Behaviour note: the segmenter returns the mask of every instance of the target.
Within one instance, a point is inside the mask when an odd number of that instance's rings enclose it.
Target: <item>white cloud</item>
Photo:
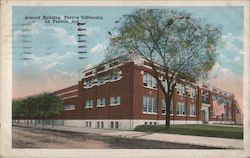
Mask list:
[[[91,27],[86,29],[86,33],[89,37],[89,35],[93,35],[95,33],[100,32],[101,29],[98,27]]]
[[[243,37],[238,35],[235,35],[231,33],[229,33],[227,34],[222,36],[222,40],[224,41],[226,45],[225,46],[226,49],[229,50],[237,52],[240,54],[243,54],[243,50],[240,48],[236,46],[235,42],[243,42]]]
[[[105,53],[106,51],[106,46],[102,44],[99,43],[97,44],[93,47],[90,49],[90,53]]]
[[[25,65],[26,66],[28,67],[31,66],[33,67],[36,66],[38,70],[43,71],[49,70],[50,69],[58,65],[60,65],[64,64],[65,60],[67,60],[72,58],[77,54],[73,52],[67,52],[63,54],[54,53],[50,55],[46,56],[39,56],[33,55],[31,56],[32,60],[30,62],[26,62]]]
[[[234,57],[234,59],[233,57],[232,62],[236,63],[241,62],[241,58],[238,56]]]
[[[50,29],[54,31],[52,34],[52,36],[56,37],[57,39],[66,45],[76,45],[78,44],[76,39],[74,35],[68,33],[64,28],[60,27],[50,27],[46,29]]]
[[[61,27],[47,26],[43,24],[39,23],[35,22],[37,23],[33,23],[30,25],[24,25],[24,27],[20,26],[14,33],[13,37],[16,39],[20,37],[20,35],[27,35],[27,32],[23,32],[22,29],[30,29],[29,35],[35,35],[44,33],[45,30],[46,34],[49,34],[55,37],[61,42],[66,45],[78,45],[76,37],[72,34],[71,34],[65,30],[65,29]]]
[[[20,35],[27,35],[27,32],[30,36],[31,35],[39,34],[41,29],[44,28],[41,26],[44,26],[40,23],[36,22],[35,23],[31,23],[31,25],[21,25],[17,27],[18,29],[14,31],[13,36],[15,39],[20,37]],[[22,31],[26,29],[30,29],[31,31],[28,32]]]

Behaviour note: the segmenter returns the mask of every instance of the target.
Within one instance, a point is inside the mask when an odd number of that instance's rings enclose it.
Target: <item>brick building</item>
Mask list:
[[[65,111],[57,119],[56,123],[60,125],[71,126],[76,126],[90,128],[99,128],[132,130],[138,125],[146,124],[151,125],[165,123],[165,107],[163,93],[157,85],[156,79],[150,74],[154,73],[143,58],[133,56],[128,58],[127,62],[121,62],[117,59],[82,72],[81,79],[78,84],[73,86],[56,91],[54,94],[60,97],[64,102]],[[200,83],[195,83],[187,84],[182,80],[178,80],[174,93],[171,105],[171,124],[184,124],[213,123],[235,123],[234,95],[214,87]],[[212,104],[212,101],[221,98],[224,100],[225,113],[220,116],[215,116]],[[165,80],[161,79],[164,84]]]

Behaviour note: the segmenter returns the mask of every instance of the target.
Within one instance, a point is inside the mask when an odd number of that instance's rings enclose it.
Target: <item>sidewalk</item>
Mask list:
[[[78,132],[99,134],[105,136],[111,136],[127,138],[140,139],[147,140],[162,141],[167,142],[184,144],[197,145],[211,147],[225,148],[232,149],[243,149],[243,140],[239,139],[218,138],[212,137],[193,136],[185,135],[171,134],[155,133],[151,133],[132,131],[124,131],[105,129],[101,129],[85,128],[77,127],[55,126],[53,127],[50,125],[43,127],[41,125],[33,126],[35,125],[19,124],[12,124],[14,125],[26,127],[32,127],[46,129],[50,129],[64,131]]]

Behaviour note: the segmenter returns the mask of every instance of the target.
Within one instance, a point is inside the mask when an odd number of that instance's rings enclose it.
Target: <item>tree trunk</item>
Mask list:
[[[43,118],[43,128],[44,126],[44,116]]]
[[[166,111],[166,115],[165,128],[166,130],[170,129],[170,114],[168,112],[168,115]]]
[[[171,99],[168,99],[172,97],[171,96],[169,97],[165,97],[165,106],[166,104],[165,111],[166,111],[165,114],[166,112],[165,119],[165,128],[166,130],[170,129],[170,111]]]

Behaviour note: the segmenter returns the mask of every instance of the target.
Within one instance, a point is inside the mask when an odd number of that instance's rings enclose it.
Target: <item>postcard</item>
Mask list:
[[[146,157],[237,157],[249,157],[249,80],[249,1],[220,1],[209,2],[200,1],[68,1],[1,1],[1,71],[0,146],[0,157]]]

